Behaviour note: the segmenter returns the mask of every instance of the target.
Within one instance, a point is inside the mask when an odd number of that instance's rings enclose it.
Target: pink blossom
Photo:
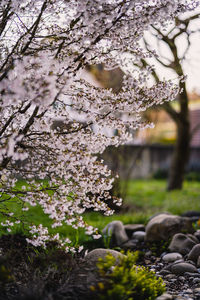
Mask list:
[[[76,229],[85,227],[86,233],[96,238],[100,237],[96,228],[87,225],[81,215],[90,207],[95,211],[103,211],[105,215],[110,215],[114,212],[108,206],[106,201],[111,197],[109,192],[113,185],[112,172],[97,158],[97,154],[101,153],[110,145],[116,146],[132,141],[133,137],[130,131],[144,128],[153,124],[144,124],[141,118],[141,113],[153,105],[173,100],[180,90],[173,81],[163,81],[153,85],[148,85],[151,68],[136,71],[132,66],[140,59],[149,55],[139,47],[139,42],[147,28],[154,23],[164,26],[179,13],[194,9],[198,4],[196,0],[139,1],[102,0],[99,6],[99,0],[88,1],[78,0],[65,1],[61,0],[50,1],[42,0],[2,0],[0,4],[1,16],[10,15],[4,20],[1,34],[0,91],[1,95],[0,102],[1,107],[0,114],[0,199],[6,194],[10,200],[17,197],[22,206],[23,214],[28,210],[27,203],[33,206],[39,205],[53,222],[51,227],[55,228],[67,224]],[[93,85],[80,77],[86,65],[104,64],[108,70],[120,66],[125,72],[123,87],[118,94],[110,90]],[[57,240],[68,251],[75,251],[69,240],[63,240],[58,234],[51,236],[46,227],[30,225],[31,238],[26,239],[35,246],[45,246],[48,240]],[[22,177],[28,184],[18,193],[15,187],[18,176]],[[12,223],[18,222],[9,211],[9,220],[0,223],[9,230]],[[49,179],[47,185],[37,179]],[[124,56],[128,52],[132,52],[132,57]],[[115,203],[121,206],[121,198]],[[113,134],[117,131],[118,135]]]

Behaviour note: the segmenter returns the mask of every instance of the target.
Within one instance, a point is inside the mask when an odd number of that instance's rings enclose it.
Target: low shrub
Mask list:
[[[192,172],[190,172],[185,175],[185,179],[188,181],[200,181],[200,172],[190,171]]]
[[[97,265],[101,279],[96,286],[91,286],[91,290],[97,295],[97,299],[102,300],[152,300],[163,293],[165,290],[165,286],[161,278],[157,278],[153,272],[143,267],[139,266],[135,264],[138,258],[138,252],[133,252],[135,253],[128,252],[124,258],[119,261],[117,265],[115,263],[115,258],[111,255],[107,255],[105,260],[100,259]]]
[[[168,248],[171,241],[171,239],[167,240],[169,241],[159,240],[161,241],[147,242],[146,244],[148,248],[151,252],[153,256],[157,256],[158,257],[163,253],[168,251]]]
[[[153,177],[153,178],[158,180],[163,179],[167,179],[168,177],[168,168],[162,168],[158,169],[158,170],[154,172]]]
[[[10,271],[5,264],[4,260],[1,256],[0,258],[0,286],[13,280],[14,279],[13,276],[12,276]]]

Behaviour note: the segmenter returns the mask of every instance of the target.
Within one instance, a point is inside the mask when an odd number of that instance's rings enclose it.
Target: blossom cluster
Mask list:
[[[0,176],[1,203],[17,198],[21,205],[23,213],[31,206],[39,205],[52,221],[53,228],[67,224],[76,229],[81,227],[86,228],[86,233],[96,238],[100,237],[97,229],[86,224],[82,216],[86,209],[102,210],[106,216],[113,213],[106,203],[111,197],[109,192],[112,187],[113,181],[110,170],[97,158],[97,154],[103,152],[108,145],[117,146],[133,139],[129,129],[138,129],[144,127],[140,114],[150,106],[174,99],[179,91],[178,87],[171,81],[164,81],[152,86],[149,82],[150,67],[145,70],[132,70],[131,66],[142,58],[146,58],[149,54],[142,50],[138,43],[150,25],[160,23],[164,25],[179,13],[194,9],[199,4],[194,0],[137,0],[86,0],[10,0],[0,2],[0,47],[1,51],[0,76]],[[117,94],[110,90],[93,86],[81,77],[81,72],[88,65],[103,63],[107,68],[121,67],[125,72],[123,87]],[[48,240],[57,240],[69,250],[70,240],[62,241],[58,234],[52,237],[42,225],[38,226],[32,225],[29,230],[33,237],[27,240],[37,246],[45,245]],[[15,186],[18,177],[25,179],[28,184],[19,191]],[[13,216],[10,215],[11,220],[1,224],[11,230]],[[4,207],[0,208],[0,214],[5,214]],[[127,52],[132,54],[130,58],[124,56]],[[121,199],[117,202],[120,206]]]

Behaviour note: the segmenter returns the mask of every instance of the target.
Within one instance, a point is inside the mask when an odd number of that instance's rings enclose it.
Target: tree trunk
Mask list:
[[[177,128],[177,138],[173,154],[170,168],[169,172],[168,185],[167,189],[169,190],[180,189],[183,187],[182,186],[184,178],[185,169],[189,159],[190,145],[190,123],[188,119],[189,118],[181,118],[176,122]]]

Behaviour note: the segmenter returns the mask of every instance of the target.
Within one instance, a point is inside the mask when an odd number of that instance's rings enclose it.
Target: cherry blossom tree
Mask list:
[[[1,205],[16,198],[24,212],[31,206],[39,204],[52,221],[52,227],[55,228],[65,223],[75,228],[85,227],[87,233],[98,239],[97,229],[86,224],[82,215],[86,208],[104,211],[106,216],[113,213],[106,204],[113,181],[111,173],[102,161],[98,161],[96,154],[103,152],[108,145],[119,145],[132,139],[127,128],[134,129],[144,127],[139,113],[156,104],[160,104],[175,98],[180,89],[171,81],[161,81],[151,86],[148,79],[151,72],[151,66],[137,72],[128,67],[142,58],[146,58],[150,54],[143,51],[138,45],[144,31],[151,25],[160,23],[164,25],[179,13],[192,9],[199,4],[195,1],[169,0],[59,0],[2,0],[0,4],[0,47],[1,51],[0,76],[0,115],[0,173]],[[82,78],[81,73],[87,65],[102,63],[110,69],[120,66],[126,69],[122,90],[116,94],[108,89],[94,87]],[[69,239],[61,240],[58,234],[50,236],[47,229],[41,226],[30,225],[31,238],[27,240],[35,245],[44,245],[47,240],[59,240],[62,247],[70,243]],[[13,224],[21,221],[6,206],[1,206],[0,213],[8,218],[0,224],[11,231]],[[15,187],[19,175],[28,183],[19,190]],[[62,125],[55,126],[57,119],[62,120]],[[118,135],[113,135],[109,133],[117,129]],[[132,58],[125,57],[128,52],[133,54]],[[119,205],[121,200],[115,199]],[[134,115],[128,113],[135,111]],[[47,179],[45,185],[43,179]]]

